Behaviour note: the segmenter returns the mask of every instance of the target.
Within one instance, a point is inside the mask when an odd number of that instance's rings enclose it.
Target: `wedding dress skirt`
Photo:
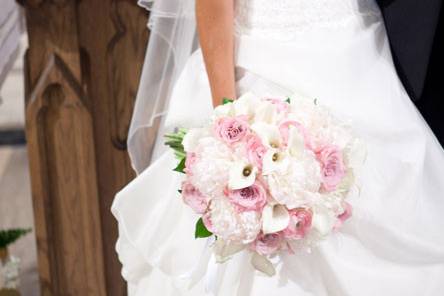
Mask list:
[[[194,224],[198,218],[182,201],[177,191],[183,176],[171,170],[178,164],[171,152],[165,152],[149,167],[117,195],[112,210],[119,223],[118,255],[123,265],[123,275],[129,283],[131,295],[220,295],[224,296],[299,295],[443,295],[444,284],[444,151],[404,90],[395,71],[383,22],[379,15],[370,18],[357,17],[337,26],[319,26],[291,33],[291,39],[275,38],[266,34],[249,34],[238,30],[236,59],[239,92],[253,89],[259,92],[296,92],[317,99],[319,103],[328,106],[338,117],[350,121],[359,137],[366,142],[368,153],[367,161],[360,178],[361,196],[350,201],[354,208],[353,216],[338,233],[332,235],[309,253],[283,254],[277,259],[277,273],[275,277],[268,277],[252,268],[248,252],[240,252],[224,264],[216,264],[205,239],[194,240]],[[211,96],[201,54],[198,50],[189,60],[174,90],[166,125],[191,127],[203,124],[211,110]]]

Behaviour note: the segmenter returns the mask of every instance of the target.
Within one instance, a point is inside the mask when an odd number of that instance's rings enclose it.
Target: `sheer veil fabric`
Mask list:
[[[160,133],[164,130],[164,116],[167,112],[168,103],[174,85],[186,62],[192,53],[197,49],[196,26],[194,11],[195,0],[139,0],[138,4],[150,11],[148,26],[150,30],[150,36],[141,78],[141,83],[137,94],[136,101],[128,137],[128,148],[133,168],[138,174],[149,165],[157,156],[162,148],[157,145],[153,154],[148,153],[151,146],[148,133],[157,119],[161,121]]]

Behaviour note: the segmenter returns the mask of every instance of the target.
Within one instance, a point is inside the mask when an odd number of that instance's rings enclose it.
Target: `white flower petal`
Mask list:
[[[246,245],[240,243],[232,242],[227,242],[222,239],[218,238],[215,242],[213,246],[213,250],[216,258],[217,263],[222,263],[228,260],[233,255],[241,251],[246,248],[245,247]]]
[[[220,239],[231,242],[235,241],[239,243],[246,244],[250,243],[255,240],[261,229],[260,217],[260,213],[249,211],[238,213],[232,204],[225,196],[222,195],[212,199],[210,206],[211,218],[213,225],[213,233]]]
[[[264,176],[269,175],[276,171],[278,171],[282,172],[286,170],[290,162],[288,155],[285,154],[276,149],[268,149],[263,158],[263,162],[262,173]],[[277,159],[274,158],[277,156]]]
[[[302,134],[300,133],[299,129],[294,126],[290,126],[289,131],[288,147],[287,148],[291,156],[297,157],[300,156],[303,152],[305,144],[304,143],[304,138]]]
[[[213,117],[216,118],[231,116],[233,115],[234,111],[233,105],[232,103],[228,103],[226,104],[220,105],[215,108],[213,112]]]
[[[255,269],[262,272],[267,275],[271,277],[275,275],[276,271],[272,263],[264,256],[260,255],[257,253],[253,253],[251,260],[251,263]]]
[[[257,122],[251,125],[251,129],[256,133],[257,133],[261,140],[264,145],[270,147],[277,147],[281,146],[281,137],[280,132],[277,126],[275,125],[268,124],[263,122]]]
[[[209,133],[207,129],[203,128],[194,128],[187,131],[187,132],[182,141],[182,143],[186,152],[194,152],[198,144],[200,139],[205,137],[209,135]]]
[[[243,162],[235,162],[230,169],[229,174],[229,185],[228,183],[229,188],[233,190],[245,188],[251,186],[255,181],[257,172],[257,168],[247,164]],[[244,171],[246,168],[250,169],[250,174],[247,176],[244,175]]]
[[[256,110],[257,105],[260,103],[260,98],[259,98],[252,93],[251,92],[247,92],[239,98],[233,102],[234,112],[236,116],[240,115],[244,115],[253,116]]]
[[[280,231],[284,229],[288,226],[290,217],[287,209],[282,205],[278,204],[272,205],[269,204],[264,207],[262,214],[262,229],[264,234],[268,234],[273,233]]]
[[[325,236],[329,234],[331,231],[335,223],[335,217],[332,216],[331,213],[326,210],[319,209],[315,209],[312,222],[313,228],[317,230],[321,236]]]
[[[262,101],[257,107],[256,105],[256,110],[254,120],[254,122],[260,123],[259,122],[270,124],[275,124],[276,122],[275,123],[277,116],[277,109],[275,105],[268,101]]]

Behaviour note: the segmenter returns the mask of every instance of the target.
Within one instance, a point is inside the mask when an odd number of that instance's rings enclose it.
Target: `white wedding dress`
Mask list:
[[[236,0],[236,61],[239,91],[254,90],[262,93],[264,84],[270,92],[297,92],[317,99],[320,103],[328,106],[338,115],[352,123],[357,134],[367,143],[368,156],[361,178],[361,197],[349,200],[354,208],[353,216],[338,233],[332,235],[309,253],[283,254],[277,259],[277,275],[270,278],[252,268],[248,252],[240,252],[225,264],[216,264],[205,240],[194,240],[194,225],[198,217],[182,202],[178,192],[182,176],[172,171],[177,163],[171,152],[166,152],[117,195],[112,210],[119,224],[118,254],[123,266],[122,274],[129,283],[131,295],[181,296],[186,295],[256,296],[267,295],[359,295],[444,295],[444,151],[404,90],[395,71],[382,18],[374,0]],[[211,96],[201,54],[198,50],[190,58],[174,89],[166,122],[167,126],[197,126],[205,121],[211,110]]]

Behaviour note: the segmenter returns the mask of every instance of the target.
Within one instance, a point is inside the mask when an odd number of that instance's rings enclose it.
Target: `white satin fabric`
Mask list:
[[[362,189],[361,196],[350,201],[354,208],[354,215],[337,234],[332,235],[309,254],[283,255],[275,259],[277,266],[277,276],[270,278],[254,270],[249,263],[250,255],[246,252],[239,253],[223,265],[215,264],[205,240],[194,240],[193,235],[195,222],[198,218],[182,201],[177,191],[181,181],[181,175],[172,171],[176,164],[172,153],[166,152],[117,195],[112,210],[119,223],[119,238],[117,249],[123,268],[123,275],[130,285],[132,295],[186,296],[191,295],[252,296],[273,295],[341,295],[373,296],[378,295],[441,295],[444,287],[444,151],[410,100],[399,80],[395,71],[384,26],[379,16],[368,18],[357,15],[342,26],[316,26],[293,34],[290,41],[248,34],[238,35],[236,59],[240,93],[251,88],[257,92],[283,93],[296,92],[318,99],[320,103],[328,106],[339,116],[352,123],[357,133],[367,144],[368,156],[360,181]],[[166,126],[195,126],[204,122],[211,110],[211,96],[201,54],[198,50],[190,58],[174,89]]]

